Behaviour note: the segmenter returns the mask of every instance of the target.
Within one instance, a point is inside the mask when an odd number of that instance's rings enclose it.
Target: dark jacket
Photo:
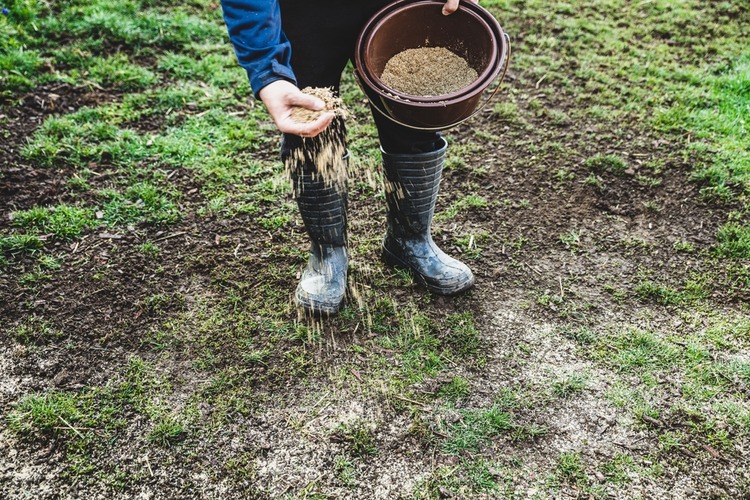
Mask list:
[[[281,13],[278,0],[221,0],[225,22],[239,63],[247,72],[253,92],[257,95],[262,88],[277,80],[284,79],[296,84],[296,80],[290,65],[291,55],[291,47],[289,41],[282,31]]]

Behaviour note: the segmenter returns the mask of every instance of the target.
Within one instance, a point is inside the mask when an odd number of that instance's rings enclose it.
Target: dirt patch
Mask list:
[[[33,133],[48,116],[70,113],[86,106],[95,106],[116,100],[117,95],[91,89],[74,87],[66,84],[59,84],[40,87],[34,91],[18,97],[16,105],[8,105],[0,107],[0,122],[3,130],[0,145],[0,205],[13,210],[28,209],[35,205],[47,205],[71,202],[71,198],[65,187],[73,171],[71,167],[63,165],[47,168],[40,168],[24,160],[21,155],[21,150],[30,139]]]
[[[141,225],[88,232],[73,242],[46,241],[45,251],[64,264],[33,284],[21,278],[37,269],[37,256],[17,257],[0,275],[0,328],[4,334],[0,358],[0,411],[7,415],[25,394],[55,390],[75,394],[116,381],[133,355],[146,360],[169,382],[173,392],[158,401],[190,416],[186,438],[168,447],[157,447],[146,439],[155,424],[135,409],[105,450],[92,450],[94,470],[74,476],[67,444],[76,434],[33,440],[3,430],[0,441],[2,493],[15,498],[33,489],[41,498],[93,496],[204,496],[267,498],[320,492],[334,497],[387,498],[406,496],[479,455],[494,458],[492,477],[520,495],[544,494],[563,454],[576,452],[590,482],[613,496],[742,496],[748,483],[742,436],[717,459],[697,444],[664,452],[657,433],[608,398],[615,381],[635,383],[598,363],[558,331],[563,326],[586,326],[596,332],[628,323],[677,335],[686,322],[684,310],[639,298],[633,291],[646,272],[669,278],[675,286],[715,265],[706,256],[727,209],[700,201],[699,186],[688,181],[692,159],[683,156],[680,146],[642,132],[583,121],[556,127],[519,104],[529,123],[500,121],[490,111],[448,134],[452,151],[462,152],[446,167],[433,236],[446,251],[467,261],[478,279],[474,291],[457,298],[434,297],[377,260],[386,220],[381,195],[365,184],[351,189],[352,273],[369,310],[361,313],[356,303],[315,332],[299,321],[290,303],[308,241],[298,216],[280,230],[260,223],[291,198],[258,205],[256,212],[231,216],[206,212],[198,181],[184,168],[170,180],[184,194],[184,218],[172,226]],[[396,323],[396,312],[374,319],[376,305],[386,297],[398,305],[416,304],[418,311],[438,324],[451,314],[469,313],[475,318],[484,364],[474,360],[446,362],[442,372],[398,391],[419,405],[396,399],[381,372],[414,360],[398,349],[373,348],[381,333],[369,328]],[[48,88],[23,98],[27,106],[3,107],[9,138],[1,147],[0,204],[15,209],[68,201],[64,187],[72,172],[67,167],[44,169],[25,163],[18,148],[45,116],[119,98],[61,86],[56,108],[48,107]],[[544,427],[547,432],[531,438],[500,434],[476,451],[457,456],[444,452],[434,424],[445,415],[444,402],[435,395],[446,379],[466,378],[471,388],[458,409],[488,408],[504,390],[527,391],[535,404],[508,409],[519,428]],[[737,312],[748,297],[747,290],[732,291],[731,276],[709,282],[706,303]],[[618,485],[596,473],[619,454],[627,454],[641,467],[665,463],[663,475],[635,469]],[[351,443],[339,438],[341,426],[360,425],[371,432],[376,454],[353,456]],[[615,153],[629,163],[624,172],[592,171],[585,159]],[[57,335],[20,341],[17,330],[32,318],[44,319]],[[584,372],[588,384],[568,397],[550,396],[554,382]],[[562,481],[552,493],[563,498],[584,495],[579,484]],[[548,108],[568,111],[565,99],[540,98]],[[462,204],[470,194],[488,201],[468,209]],[[690,243],[696,252],[676,252],[676,243]],[[678,431],[683,423],[666,420],[665,430]],[[141,245],[152,242],[159,254],[144,253]],[[649,161],[662,160],[663,169],[655,174]],[[15,231],[3,216],[0,230]],[[533,84],[518,91],[539,95]],[[662,400],[676,402],[677,392]],[[449,215],[451,206],[465,207]]]

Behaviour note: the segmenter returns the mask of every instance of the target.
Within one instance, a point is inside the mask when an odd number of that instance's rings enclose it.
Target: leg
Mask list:
[[[297,203],[311,243],[308,263],[295,293],[295,301],[299,307],[313,314],[336,314],[342,303],[346,292],[348,257],[346,242],[347,220],[346,216],[347,204],[346,181],[332,183],[323,178],[318,170],[346,170],[345,141],[345,129],[342,121],[337,119],[321,136],[311,139],[285,134],[282,140],[281,156],[290,174]],[[281,1],[284,30],[293,45],[292,65],[300,87],[328,87],[338,90],[341,73],[347,62],[349,53],[341,38],[343,34],[341,29],[326,28],[325,23],[341,24],[343,20],[332,13],[331,8],[312,2]],[[323,141],[330,141],[340,145],[340,155],[320,155]],[[322,158],[326,158],[326,165],[320,163]]]
[[[345,180],[340,183],[331,183],[319,176],[314,158],[297,157],[293,151],[285,149],[283,156],[290,172],[296,200],[311,243],[308,263],[295,293],[295,302],[306,311],[315,314],[335,314],[341,306],[346,292],[348,259],[346,231],[347,227],[347,197]],[[330,158],[340,164],[331,167],[346,170],[347,155],[342,158]]]
[[[383,259],[389,265],[410,269],[418,280],[434,293],[442,295],[454,295],[469,289],[474,283],[474,277],[470,269],[463,263],[445,254],[434,242],[431,235],[431,229],[447,148],[447,142],[437,133],[408,129],[392,122],[377,111],[373,110],[380,137],[385,177],[385,185],[387,208],[387,229],[383,245]]]

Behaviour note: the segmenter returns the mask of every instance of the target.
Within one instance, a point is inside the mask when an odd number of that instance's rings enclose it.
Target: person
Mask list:
[[[291,118],[293,108],[302,107],[314,111],[324,111],[324,102],[299,90],[306,87],[328,87],[338,93],[342,71],[353,58],[358,33],[369,18],[393,0],[222,0],[223,16],[239,63],[247,72],[253,92],[264,104],[282,136],[281,156],[290,171],[296,200],[311,243],[308,262],[295,293],[295,303],[307,312],[328,315],[337,313],[344,301],[347,284],[347,196],[345,183],[329,183],[316,174],[320,167],[313,141],[325,130],[334,130],[344,142],[346,131],[340,118],[327,111],[310,123],[299,123]],[[373,108],[373,118],[378,131],[386,183],[387,221],[381,256],[386,264],[411,270],[415,278],[434,294],[457,295],[474,285],[474,275],[465,264],[445,254],[432,240],[431,227],[447,146],[440,133],[412,129],[396,124]],[[446,0],[442,8],[443,15],[450,15],[459,8],[459,0]]]

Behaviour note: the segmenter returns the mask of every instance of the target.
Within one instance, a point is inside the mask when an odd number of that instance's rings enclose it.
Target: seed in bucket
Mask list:
[[[330,185],[343,186],[347,179],[346,162],[344,158],[346,153],[344,120],[349,116],[341,98],[335,96],[331,89],[306,87],[302,92],[319,98],[325,102],[325,108],[319,112],[296,106],[291,113],[291,118],[300,123],[312,122],[326,112],[330,111],[334,112],[335,118],[328,127],[315,137],[303,139],[301,146],[291,151],[286,162],[288,172],[302,164],[311,162],[315,164],[316,175],[326,183]]]
[[[470,67],[467,61],[444,47],[423,47],[405,50],[395,55],[388,61],[380,78],[385,85],[401,93],[423,97],[445,95],[459,90],[469,85],[478,78],[477,71]]]

